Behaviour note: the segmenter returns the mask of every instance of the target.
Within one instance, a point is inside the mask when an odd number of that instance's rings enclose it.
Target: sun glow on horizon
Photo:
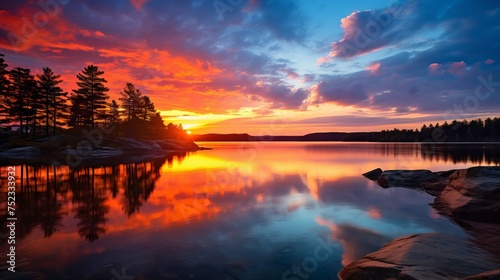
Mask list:
[[[40,74],[42,67],[49,67],[62,78],[61,88],[70,95],[77,86],[77,75],[85,65],[93,64],[103,71],[110,101],[119,101],[124,87],[129,81],[150,98],[166,123],[180,124],[194,134],[208,134],[247,133],[253,135],[301,135],[317,132],[353,132],[419,128],[426,124],[463,119],[460,112],[454,109],[454,103],[467,107],[467,98],[478,85],[477,77],[499,73],[500,65],[493,36],[485,36],[498,33],[495,24],[485,24],[487,19],[496,24],[496,5],[479,6],[480,13],[458,13],[460,5],[435,2],[429,13],[422,13],[428,7],[421,2],[376,0],[340,4],[325,0],[281,6],[277,3],[261,6],[250,0],[242,8],[238,24],[221,24],[213,12],[198,16],[198,12],[207,7],[212,10],[211,3],[197,0],[171,3],[159,0],[97,1],[96,3],[76,1],[57,6],[57,12],[42,11],[35,1],[7,1],[0,9],[0,21],[4,35],[0,42],[0,53],[4,55],[9,70],[18,67],[30,69],[32,74]],[[394,12],[394,24],[384,27],[395,39],[389,42],[386,37],[364,34],[371,40],[361,49],[352,49],[359,38],[357,30],[366,30],[366,17],[376,17],[389,11]],[[468,113],[467,119],[497,117],[500,99],[493,95],[476,109]],[[427,28],[420,28],[420,18],[433,21],[441,17],[440,13],[449,14],[440,25],[431,25]],[[473,26],[454,26],[456,20],[479,23]],[[283,18],[270,17],[267,9],[283,12]],[[452,44],[457,51],[450,55],[442,45]],[[286,115],[286,124],[282,125],[284,119],[276,119],[283,111]],[[298,17],[305,20],[303,26],[295,26]],[[472,34],[485,35],[476,41]],[[453,112],[445,120],[442,113]],[[97,23],[110,22],[105,28]],[[261,32],[255,32],[255,26],[262,27]],[[135,36],[130,40],[129,32]]]

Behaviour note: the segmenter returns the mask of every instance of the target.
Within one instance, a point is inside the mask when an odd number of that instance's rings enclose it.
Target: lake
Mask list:
[[[429,205],[434,198],[424,192],[400,188],[384,189],[360,175],[373,169],[428,169],[435,171],[463,168],[479,165],[500,165],[500,146],[493,144],[428,144],[300,142],[205,142],[198,145],[214,149],[159,158],[145,162],[106,166],[84,166],[74,169],[64,166],[16,166],[16,267],[17,273],[7,272],[6,253],[10,245],[2,237],[0,263],[2,279],[81,279],[334,279],[341,268],[395,238],[413,233],[440,232],[463,237],[468,235],[460,226],[435,212]],[[0,211],[3,222],[7,217],[7,167],[2,167]],[[8,233],[5,221],[0,233],[6,238]]]

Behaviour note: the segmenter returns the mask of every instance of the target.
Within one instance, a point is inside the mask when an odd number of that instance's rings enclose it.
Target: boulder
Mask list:
[[[437,233],[426,233],[406,236],[393,240],[379,250],[364,257],[348,265],[339,272],[339,278],[344,280],[353,279],[447,279],[468,277],[500,269],[500,259],[486,251],[474,245],[470,240],[453,237]],[[471,278],[475,280],[484,278]]]
[[[377,180],[383,172],[382,169],[378,168],[377,168],[373,170],[365,173],[361,175],[371,180]]]
[[[500,167],[474,167],[468,169],[458,170],[449,176],[447,186],[434,200],[433,207],[442,214],[455,218],[477,221],[500,223]]]
[[[378,177],[377,182],[380,186],[384,188],[395,187],[401,187],[424,190],[430,194],[435,196],[441,192],[445,188],[446,184],[446,178],[439,175],[428,170],[386,170]]]

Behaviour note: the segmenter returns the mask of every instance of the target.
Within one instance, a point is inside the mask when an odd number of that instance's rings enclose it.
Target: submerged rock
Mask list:
[[[491,222],[500,224],[500,167],[474,167],[469,169],[459,170],[449,176],[447,186],[436,198],[433,204],[434,208],[443,214],[455,218],[479,221]]]
[[[449,279],[455,277],[467,277],[480,275],[486,272],[500,269],[500,259],[486,251],[475,246],[470,240],[457,238],[437,233],[429,233],[406,236],[393,240],[379,250],[364,257],[350,264],[339,272],[339,279],[352,279]],[[473,279],[488,279],[486,278],[469,278]]]

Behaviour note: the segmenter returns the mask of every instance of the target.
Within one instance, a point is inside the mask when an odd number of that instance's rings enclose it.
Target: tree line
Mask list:
[[[192,135],[192,141],[346,141],[359,142],[363,141],[370,142],[500,142],[500,118],[495,118],[456,121],[432,124],[424,125],[419,129],[400,129],[384,130],[376,132],[331,132],[313,133],[301,136],[276,136],[272,135],[254,136],[247,134],[214,134]]]
[[[348,133],[338,132],[316,133],[295,137],[274,137],[273,141],[356,141],[379,142],[500,142],[500,118],[494,118],[480,119],[459,121],[455,120],[450,123],[446,121],[442,124],[438,123],[434,124],[424,125],[419,129],[401,129],[395,128],[391,130],[384,130],[376,132],[356,132]]]
[[[378,133],[375,138],[379,141],[394,141],[398,142],[402,141],[406,142],[410,141],[429,142],[494,142],[500,141],[500,118],[496,117],[492,118],[489,117],[484,120],[480,119],[480,118],[468,121],[464,120],[460,121],[454,120],[450,123],[446,122],[426,125],[424,124],[420,129],[402,129],[384,130]]]
[[[31,74],[31,70],[19,67],[9,70],[3,54],[0,54],[0,125],[19,125],[17,132],[23,135],[54,135],[69,128],[92,128],[115,125],[114,133],[123,136],[142,138],[163,137],[184,138],[186,134],[181,125],[173,125],[165,126],[159,112],[155,108],[154,104],[148,96],[144,94],[131,83],[127,83],[118,100],[109,100],[107,80],[103,77],[104,73],[97,66],[91,65],[86,66],[77,76],[76,88],[69,94],[62,89],[60,84],[64,81],[48,67],[43,68],[42,74],[35,75]]]

